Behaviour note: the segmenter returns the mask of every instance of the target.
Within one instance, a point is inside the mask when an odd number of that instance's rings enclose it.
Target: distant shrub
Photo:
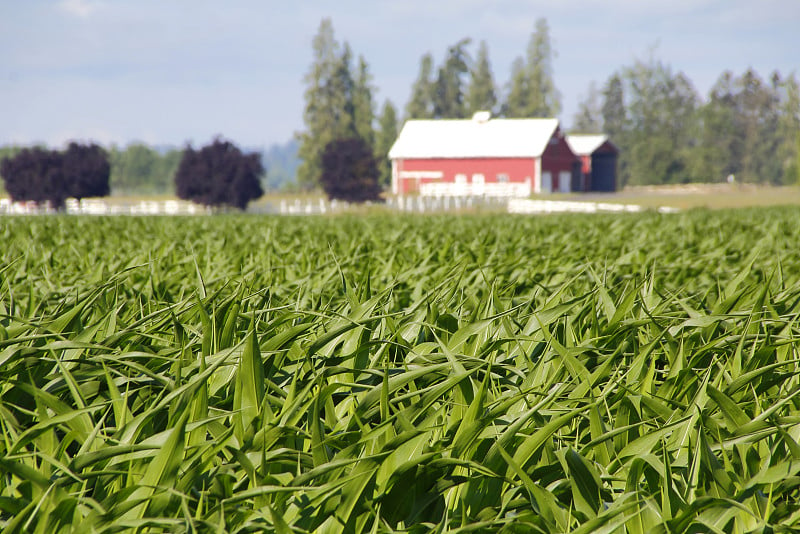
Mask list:
[[[34,201],[38,203],[49,202],[54,209],[62,209],[67,198],[80,198],[107,196],[110,192],[109,183],[110,167],[106,152],[96,144],[85,145],[71,142],[65,152],[36,147],[23,149],[13,156],[5,158],[0,163],[0,174],[3,178],[5,190],[14,201]]]
[[[371,149],[363,139],[355,137],[335,140],[327,144],[322,155],[322,169],[321,184],[325,192],[330,199],[337,199],[352,202],[361,202],[379,200],[381,189],[378,180],[379,172],[375,158]]]
[[[245,154],[230,142],[216,139],[211,144],[195,151],[190,145],[185,149],[175,176],[176,193],[179,198],[214,207],[229,206],[244,210],[249,202],[263,196],[261,178],[265,171],[258,153]]]

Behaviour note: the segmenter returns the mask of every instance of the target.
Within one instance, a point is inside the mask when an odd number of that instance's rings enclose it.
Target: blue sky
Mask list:
[[[548,19],[555,50],[554,74],[564,107],[561,118],[567,125],[592,81],[600,85],[616,70],[652,56],[687,74],[703,97],[724,69],[739,73],[753,66],[765,79],[772,70],[800,75],[800,0],[704,0],[644,1],[634,0],[512,1],[444,0],[340,1],[232,0],[226,2],[198,0],[0,0],[0,144],[42,142],[57,147],[72,138],[124,145],[132,141],[162,144],[205,143],[218,134],[249,148],[287,142],[302,127],[304,76],[311,63],[311,40],[323,17],[331,17],[338,40],[349,42],[356,56],[363,55],[371,68],[378,106],[387,98],[403,110],[423,54],[431,51],[438,65],[448,46],[467,36],[473,38],[473,53],[481,39],[487,41],[496,83],[506,84],[514,57],[523,55],[537,17]]]

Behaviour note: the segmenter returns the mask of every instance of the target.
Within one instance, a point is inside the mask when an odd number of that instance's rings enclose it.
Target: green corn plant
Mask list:
[[[669,214],[518,216],[350,216],[290,218],[225,215],[199,218],[7,217],[0,221],[0,526],[3,532],[582,532],[792,532],[800,527],[800,227],[797,207]]]

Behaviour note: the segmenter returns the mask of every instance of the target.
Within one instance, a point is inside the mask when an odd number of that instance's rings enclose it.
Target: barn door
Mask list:
[[[545,171],[542,173],[541,188],[541,193],[552,193],[552,175],[550,171]]]
[[[561,193],[570,193],[570,184],[572,176],[571,172],[567,171],[562,171],[559,173],[558,190]]]

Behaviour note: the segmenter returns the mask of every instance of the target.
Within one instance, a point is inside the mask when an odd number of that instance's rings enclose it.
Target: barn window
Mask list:
[[[467,176],[464,174],[456,174],[455,177],[455,183],[460,184],[466,184],[467,182]]]
[[[508,183],[509,181],[509,175],[505,173],[501,173],[497,174],[496,179],[498,183]]]
[[[485,179],[484,175],[482,174],[473,174],[472,178],[472,182],[475,184],[483,184]]]

